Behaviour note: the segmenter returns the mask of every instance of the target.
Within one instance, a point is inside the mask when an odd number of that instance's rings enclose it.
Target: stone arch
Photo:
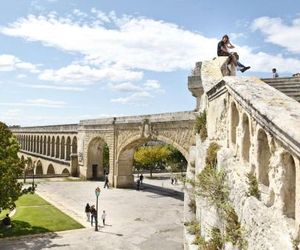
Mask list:
[[[68,169],[66,168],[64,168],[62,172],[62,174],[66,174],[70,175],[70,173]]]
[[[117,151],[117,158],[116,156],[117,160],[122,150],[128,145],[135,142],[136,141],[141,141],[140,145],[141,144],[145,143],[148,141],[161,141],[167,144],[169,144],[173,146],[178,150],[180,151],[183,156],[187,159],[188,159],[189,151],[184,148],[169,137],[166,137],[162,135],[158,135],[157,137],[153,138],[143,138],[139,135],[135,135],[137,136],[133,136],[128,140],[124,143],[121,146]]]
[[[34,173],[32,166],[33,168],[33,163],[31,157],[27,157],[27,162],[25,170],[27,176],[28,174],[33,175]]]
[[[61,141],[61,147],[60,154],[61,152],[60,157],[62,159],[66,158],[65,157],[65,138],[66,137],[62,136]]]
[[[56,153],[55,157],[58,158],[60,157],[60,139],[58,135],[56,138]]]
[[[281,154],[281,162],[283,169],[284,176],[283,181],[282,193],[283,207],[283,214],[285,215],[289,218],[295,219],[296,194],[296,171],[295,162],[292,156],[292,155],[287,152]]]
[[[55,138],[56,137],[52,136],[51,147],[51,157],[54,157],[55,155]]]
[[[118,150],[117,159],[117,170],[115,171],[117,174],[117,184],[116,182],[117,187],[127,187],[133,185],[134,181],[133,176],[133,157],[137,147],[149,141],[161,141],[165,143],[173,146],[180,151],[183,156],[188,160],[188,152],[183,147],[179,145],[170,138],[167,138],[163,136],[159,135],[155,138],[150,138],[140,137],[139,135],[130,138],[127,142],[122,145],[125,145]]]
[[[102,138],[98,136],[91,139],[88,144],[87,163],[87,173],[86,175],[88,179],[94,179],[99,178],[104,176],[104,160],[103,156],[105,143],[107,145],[106,141]]]
[[[236,105],[235,102],[232,102],[231,105],[231,127],[230,131],[231,137],[231,143],[235,145],[237,140],[237,130],[239,122],[239,113]]]
[[[242,156],[245,161],[249,162],[250,148],[251,144],[250,137],[250,126],[248,115],[244,114],[243,115],[242,123],[243,131],[242,148]]]
[[[55,170],[52,164],[49,164],[48,168],[47,169],[47,175],[54,175],[55,174]]]
[[[71,148],[71,139],[68,135],[66,142],[66,155],[65,159],[69,161],[70,160]]]
[[[77,138],[75,135],[72,140],[72,154],[77,154]]]
[[[40,160],[38,160],[36,164],[35,174],[38,175],[43,175],[43,166]]]
[[[268,142],[268,138],[266,133],[263,129],[259,129],[258,131],[257,138],[258,145],[257,150],[258,174],[258,181],[266,186],[269,186],[269,166],[271,154],[270,149]]]

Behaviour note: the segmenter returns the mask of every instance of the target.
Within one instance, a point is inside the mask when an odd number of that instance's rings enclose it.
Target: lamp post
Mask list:
[[[96,221],[95,226],[95,231],[98,231],[98,198],[99,196],[101,191],[99,187],[98,186],[95,190],[96,200],[96,219],[95,217]]]

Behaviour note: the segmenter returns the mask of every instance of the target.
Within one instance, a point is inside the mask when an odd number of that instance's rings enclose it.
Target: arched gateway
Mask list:
[[[190,146],[194,144],[194,126],[196,113],[192,112],[177,112],[175,113],[169,113],[140,116],[117,117],[102,119],[84,120],[77,124],[64,125],[14,128],[12,130],[20,142],[21,149],[20,154],[26,157],[30,156],[33,160],[40,161],[43,166],[53,165],[55,173],[69,173],[73,176],[78,176],[88,179],[97,179],[102,178],[105,172],[109,172],[109,181],[116,187],[129,187],[133,185],[133,155],[137,147],[151,140],[158,140],[172,145],[180,151],[187,160]],[[104,154],[109,154],[109,162],[104,162]],[[35,147],[36,142],[33,138],[39,138],[40,142],[39,146]],[[39,171],[40,175],[47,175],[47,170],[43,171]],[[20,141],[24,138],[25,142]]]

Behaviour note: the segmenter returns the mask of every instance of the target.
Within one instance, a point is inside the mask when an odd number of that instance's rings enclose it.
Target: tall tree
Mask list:
[[[138,148],[134,155],[134,159],[137,164],[143,166],[144,169],[148,169],[150,172],[150,178],[152,178],[152,173],[154,168],[159,167],[162,165],[167,158],[170,153],[169,149],[166,146],[162,145],[156,145],[154,146],[146,146]]]
[[[16,139],[8,128],[4,123],[0,122],[0,208],[4,209],[9,208],[15,207],[15,202],[22,193],[22,183],[18,181],[18,177],[22,176],[24,168],[24,162],[20,160],[17,154],[19,150],[19,145]]]
[[[168,145],[167,146],[170,152],[169,156],[167,158],[167,163],[168,163],[170,167],[172,172],[185,172],[186,170],[187,165],[187,161],[180,151],[173,147],[174,146]]]

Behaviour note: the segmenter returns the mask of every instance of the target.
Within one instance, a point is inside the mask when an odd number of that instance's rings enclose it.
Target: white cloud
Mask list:
[[[125,104],[132,104],[141,103],[145,104],[145,101],[148,99],[153,97],[149,92],[143,91],[144,92],[140,92],[134,93],[126,97],[122,97],[113,99],[111,99],[111,102]]]
[[[49,81],[61,82],[78,83],[82,84],[89,85],[96,81],[101,81],[105,80],[119,82],[117,81],[132,80],[140,80],[143,76],[142,72],[126,70],[127,69],[111,66],[113,67],[106,67],[99,69],[100,68],[91,67],[87,65],[77,65],[73,64],[56,70],[51,69],[45,70],[39,75],[39,79]]]
[[[96,65],[107,63],[111,65],[115,64],[122,68],[131,69],[139,69],[157,71],[170,71],[178,69],[188,69],[192,67],[197,60],[210,58],[215,55],[216,39],[211,39],[183,29],[174,24],[143,18],[137,18],[125,16],[121,18],[116,18],[113,12],[107,15],[110,19],[114,21],[115,28],[107,28],[104,26],[93,26],[89,23],[83,24],[76,23],[70,19],[63,19],[52,15],[44,16],[36,16],[30,15],[25,18],[21,18],[8,26],[1,29],[1,33],[11,36],[18,37],[22,37],[30,41],[39,41],[48,46],[56,47],[63,50],[71,52],[77,52],[85,57],[86,62]]]
[[[83,12],[78,9],[74,9],[73,12],[73,14],[79,17],[87,17],[87,14]]]
[[[144,82],[144,86],[148,89],[153,89],[157,90],[162,88],[161,87],[159,81],[155,80],[147,80],[145,84]]]
[[[39,71],[35,65],[28,62],[25,62],[13,55],[7,54],[4,54],[0,55],[0,71],[4,71],[23,70],[28,71],[32,73],[38,73]]]
[[[96,14],[97,18],[101,20],[99,20],[100,22],[101,23],[105,23],[103,22],[109,23],[111,22],[110,17],[105,13],[101,11],[96,9],[97,8],[92,8],[91,11],[91,13]]]
[[[244,66],[250,65],[251,67],[251,71],[260,72],[269,72],[271,75],[271,69],[275,67],[276,68],[281,72],[299,72],[300,66],[300,60],[292,58],[284,57],[283,55],[279,54],[275,55],[271,55],[264,52],[258,52],[254,53],[252,49],[248,47],[239,47],[238,46],[237,51],[239,51],[240,58],[240,62],[244,64],[246,65]]]
[[[125,116],[122,114],[83,114],[66,116],[66,115],[61,116],[57,115],[51,115],[47,114],[43,115],[28,114],[25,110],[19,109],[10,109],[4,112],[0,112],[0,120],[4,122],[8,125],[34,126],[50,125],[61,124],[78,124],[80,120],[90,119]]]
[[[252,27],[253,31],[258,30],[265,36],[266,41],[277,45],[282,47],[293,53],[300,53],[299,39],[300,41],[300,18],[294,19],[290,25],[285,24],[281,18],[273,18],[265,16],[266,17],[261,17],[254,20],[251,27]]]
[[[27,78],[27,75],[23,74],[18,74],[17,77],[19,79]]]
[[[29,41],[39,41],[45,45],[80,55],[80,60],[76,63],[57,69],[48,69],[40,73],[39,79],[49,81],[87,85],[98,81],[117,82],[128,82],[142,80],[144,70],[162,72],[174,71],[180,69],[188,70],[192,68],[195,62],[213,58],[216,54],[216,46],[220,38],[209,38],[197,33],[189,31],[174,24],[159,20],[153,20],[148,18],[127,16],[118,17],[114,12],[105,13],[95,9],[91,9],[89,17],[74,21],[72,17],[64,18],[52,13],[38,16],[31,15],[21,18],[7,26],[0,29],[1,33],[15,37],[21,37]],[[300,39],[299,25],[300,20],[296,18],[290,26],[284,25],[281,19],[275,19],[267,17],[263,17],[255,20],[252,26],[254,30],[260,29],[266,36],[266,40],[279,45],[293,52],[300,52],[300,48],[297,43]],[[298,72],[300,67],[300,60],[290,57],[284,57],[280,54],[268,54],[262,51],[257,52],[246,46],[240,47],[236,46],[242,62],[251,66],[253,71],[262,72],[270,72],[271,68],[276,67],[282,72]],[[230,34],[236,38],[244,34]],[[99,21],[96,25],[95,20]]]
[[[110,82],[109,87],[109,88],[114,91],[125,92],[139,92],[143,91],[143,88],[140,87],[132,83],[128,82],[123,82],[125,83],[115,84],[111,84]]]
[[[84,91],[85,89],[81,87],[65,86],[46,85],[40,84],[19,84],[23,87],[29,88],[42,89],[49,89],[58,90],[75,91]]]
[[[56,101],[45,99],[39,98],[41,99],[35,99],[27,100],[24,102],[11,102],[13,103],[4,102],[0,103],[0,106],[5,106],[22,107],[26,107],[28,106],[32,107],[36,107],[55,108],[59,108],[67,106],[65,105],[67,104],[63,101]]]

